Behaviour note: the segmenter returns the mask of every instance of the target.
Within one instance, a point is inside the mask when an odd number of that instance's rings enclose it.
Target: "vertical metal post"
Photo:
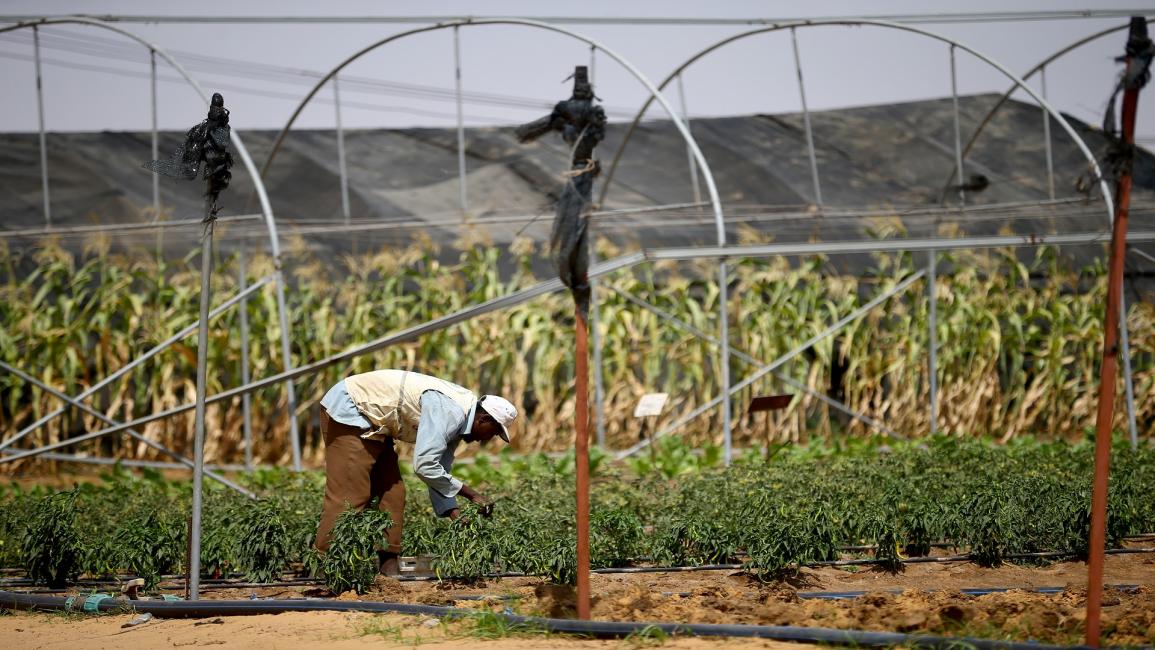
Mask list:
[[[593,277],[590,281],[590,321],[589,325],[592,333],[592,339],[594,362],[593,370],[594,374],[594,413],[596,425],[596,437],[597,445],[602,448],[606,447],[605,428],[603,358],[599,321],[600,321],[598,291],[600,280]],[[596,236],[596,231],[590,214],[589,241],[589,257],[591,266],[597,263]],[[590,84],[594,84],[594,76],[597,47],[591,45],[588,73]]]
[[[724,434],[724,461],[726,466],[730,466],[732,459],[731,395],[730,362],[730,353],[728,327],[728,274],[726,262],[724,258],[719,262],[718,271],[719,293],[720,342],[719,351],[720,369],[722,377],[722,410]]]
[[[960,208],[965,207],[966,196],[964,188],[965,180],[962,152],[960,118],[960,113],[957,86],[957,77],[955,51],[956,46],[952,44],[949,49],[950,55],[951,87],[953,111],[955,146],[956,170],[959,190]]]
[[[240,319],[241,341],[241,385],[247,385],[251,380],[249,353],[249,327],[247,297],[238,306]],[[251,416],[251,393],[246,392],[242,397],[243,431],[244,463],[246,469],[252,470],[253,465],[252,427]],[[239,290],[243,293],[247,285],[246,247],[242,244],[240,248],[238,261],[239,283]]]
[[[928,298],[929,308],[928,331],[928,367],[930,416],[929,431],[931,435],[937,434],[938,403],[937,360],[937,295],[936,291],[937,267],[937,254],[933,251],[929,253],[928,276]]]
[[[151,108],[151,160],[159,160],[158,135],[158,115],[157,84],[156,51],[150,48],[150,86]],[[152,173],[154,221],[159,221],[161,209],[160,202],[160,187],[159,182],[160,176]],[[158,230],[158,238],[161,236]]]
[[[815,197],[815,204],[820,210],[824,204],[822,195],[818,170],[811,123],[806,97],[798,44],[796,34],[796,29],[792,26],[791,31],[792,43],[802,109],[807,146]]]
[[[465,140],[463,118],[462,78],[460,53],[459,26],[454,26],[453,33],[455,72],[455,87],[457,130],[458,162],[459,188],[461,209],[464,217],[468,209],[465,150]]]
[[[282,332],[281,341],[283,365],[286,372],[293,369],[289,340],[289,327],[285,297],[284,276],[279,258],[275,258],[276,268],[275,279],[277,295],[278,315]],[[285,381],[290,429],[290,436],[293,466],[294,471],[302,471],[301,444],[296,412],[297,408],[297,403],[294,384],[292,378]]]
[[[692,183],[694,203],[701,203],[701,192],[699,179],[697,162],[693,155],[693,151],[687,142],[687,152],[689,167]],[[685,122],[687,129],[691,129],[691,125],[685,96],[683,78],[680,72],[677,77],[677,82],[683,120]]]
[[[576,564],[577,618],[583,620],[590,619],[590,584],[589,580],[590,562],[589,530],[590,508],[589,477],[588,414],[588,352],[587,325],[582,307],[575,304],[576,335],[575,410],[576,419],[575,448],[576,492]]]
[[[1055,199],[1054,167],[1053,162],[1052,141],[1050,127],[1051,118],[1045,107],[1042,110],[1043,118],[1045,151],[1047,171],[1048,195],[1051,200]],[[1047,96],[1046,67],[1040,68],[1041,90],[1042,95],[1045,101]]]
[[[337,140],[337,145],[342,212],[345,224],[350,225],[350,210],[344,136],[342,125],[338,75],[334,75],[332,79],[335,107],[335,117]]]
[[[1106,311],[1104,327],[1104,342],[1097,410],[1094,473],[1088,563],[1088,580],[1085,623],[1085,645],[1099,648],[1107,507],[1112,430],[1119,349],[1117,343],[1121,323],[1122,289],[1130,195],[1132,187],[1131,170],[1129,164],[1117,178],[1115,214],[1110,252]],[[1136,16],[1132,21],[1127,49],[1125,80],[1135,79],[1125,84],[1121,118],[1123,146],[1129,150],[1133,144],[1139,92],[1142,86],[1131,68],[1137,62],[1130,53],[1143,51],[1152,44],[1147,35],[1146,20]]]
[[[40,51],[38,27],[33,26],[34,57],[35,65],[36,87],[39,133],[39,139],[43,200],[43,206],[46,228],[51,228],[52,225],[48,174],[45,125]]]
[[[196,384],[196,401],[194,423],[194,460],[192,506],[189,534],[189,572],[187,580],[188,599],[199,600],[201,521],[203,498],[204,450],[205,438],[207,350],[208,342],[209,318],[214,220],[212,216],[212,198],[205,196],[205,223],[202,246],[200,301],[200,325],[198,329]]]
[[[1131,447],[1134,451],[1138,449],[1138,437],[1134,403],[1133,377],[1131,363],[1126,299],[1121,290],[1120,295],[1120,313],[1119,317],[1120,341],[1124,380],[1125,401]],[[1119,282],[1124,283],[1125,278],[1121,278]]]

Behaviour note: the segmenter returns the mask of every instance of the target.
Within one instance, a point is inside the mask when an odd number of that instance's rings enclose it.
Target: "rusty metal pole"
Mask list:
[[[1098,402],[1089,556],[1085,644],[1092,647],[1100,647],[1101,608],[1112,426],[1118,369],[1120,305],[1129,203],[1132,184],[1130,161],[1132,157],[1138,97],[1142,82],[1131,68],[1138,63],[1132,54],[1150,47],[1145,19],[1133,17],[1125,62],[1122,114],[1121,118],[1123,151],[1127,159],[1117,177],[1116,204],[1109,263],[1108,290],[1104,329],[1104,346]]]
[[[580,620],[590,619],[590,564],[589,521],[590,517],[588,411],[588,331],[584,309],[579,303],[575,309],[576,322],[575,379],[576,400],[575,407],[576,420],[575,453],[576,484],[577,572],[576,584],[577,590],[577,615]]]

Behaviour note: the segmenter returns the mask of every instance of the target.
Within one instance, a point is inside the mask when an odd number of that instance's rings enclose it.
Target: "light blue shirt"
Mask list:
[[[463,438],[470,434],[477,406],[475,401],[468,414],[449,397],[435,390],[427,390],[420,398],[421,413],[417,431],[413,464],[414,473],[428,486],[428,494],[435,513],[439,516],[444,516],[457,507],[456,495],[461,490],[462,482],[450,474],[456,450]],[[330,389],[320,403],[333,420],[368,431],[372,428],[370,422],[359,411],[349,395],[343,379]]]
[[[371,424],[360,412],[347,391],[344,380],[341,380],[328,391],[321,401],[321,405],[333,420],[345,425],[357,427],[367,431],[371,428]]]

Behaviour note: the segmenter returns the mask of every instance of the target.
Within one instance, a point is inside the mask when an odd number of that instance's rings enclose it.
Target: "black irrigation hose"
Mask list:
[[[966,596],[981,596],[1018,590],[1045,595],[1052,595],[1064,593],[1067,587],[986,587],[984,588],[964,588],[950,591],[956,591]],[[900,594],[904,591],[896,588],[888,590],[829,592],[796,592],[797,596],[802,599],[851,600],[865,595],[869,593],[885,593]],[[1139,585],[1104,585],[1104,589],[1109,589],[1132,594],[1139,590]]]
[[[631,567],[609,567],[590,570],[596,574],[663,573],[726,570],[742,570],[746,565],[739,563],[689,566]],[[292,586],[308,586],[323,583],[319,578],[299,578],[290,580],[267,583],[240,583],[223,580],[202,580],[202,585],[218,588],[254,588]],[[812,562],[800,565],[801,567],[852,566],[887,564],[892,561],[869,558]],[[970,554],[948,556],[903,558],[900,562],[904,564],[965,562],[973,560]],[[1002,556],[1006,560],[1025,559],[1043,559],[1069,557],[1076,553],[1064,551],[1050,552],[1020,553]],[[450,581],[461,579],[457,577],[428,575],[402,575],[396,578],[401,582]],[[1104,552],[1109,555],[1155,553],[1155,547],[1142,548],[1122,548],[1108,549]],[[34,581],[26,578],[0,578],[0,587],[34,586]],[[541,577],[534,574],[519,572],[495,572],[484,574],[483,578]],[[124,581],[104,580],[79,580],[73,586],[96,586],[119,585]],[[176,575],[172,580],[180,582],[183,578]],[[184,587],[163,587],[160,589],[181,589]]]
[[[943,649],[972,648],[976,650],[1056,650],[1069,646],[1060,646],[963,637],[779,626],[586,621],[505,614],[496,614],[513,625],[552,632],[602,637],[620,637],[656,629],[668,634],[757,638],[847,646],[884,647],[904,646]],[[249,615],[309,611],[325,611],[399,613],[444,617],[466,617],[477,612],[463,608],[393,603],[289,600],[273,601],[193,601],[171,602],[128,601],[110,598],[77,600],[0,591],[0,608],[30,610],[107,612],[130,611],[150,613],[157,617],[180,618],[201,618],[225,615]]]
[[[1068,587],[1044,587],[1018,586],[1016,587],[993,587],[946,589],[933,589],[924,591],[956,591],[965,596],[979,596],[1012,591],[1022,591],[1047,595],[1063,594]],[[801,599],[830,600],[852,600],[873,593],[903,594],[905,589],[878,589],[867,591],[824,591],[796,592],[797,597]],[[446,594],[445,599],[455,601],[502,601],[521,600],[523,596],[515,594],[476,594],[452,595]],[[54,594],[69,593],[64,589],[41,588],[23,590],[12,592],[26,595],[39,594]],[[1103,588],[1130,594],[1134,594],[1140,589],[1140,585],[1128,584],[1107,585]],[[694,593],[689,592],[662,591],[661,596],[693,597]],[[266,587],[271,585],[254,582],[253,586]],[[209,591],[220,587],[208,586]]]

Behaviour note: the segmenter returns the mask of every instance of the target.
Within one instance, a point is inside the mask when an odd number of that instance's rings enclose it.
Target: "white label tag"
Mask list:
[[[635,409],[634,414],[635,418],[654,416],[660,415],[668,398],[668,393],[653,393],[644,395],[639,401]]]

